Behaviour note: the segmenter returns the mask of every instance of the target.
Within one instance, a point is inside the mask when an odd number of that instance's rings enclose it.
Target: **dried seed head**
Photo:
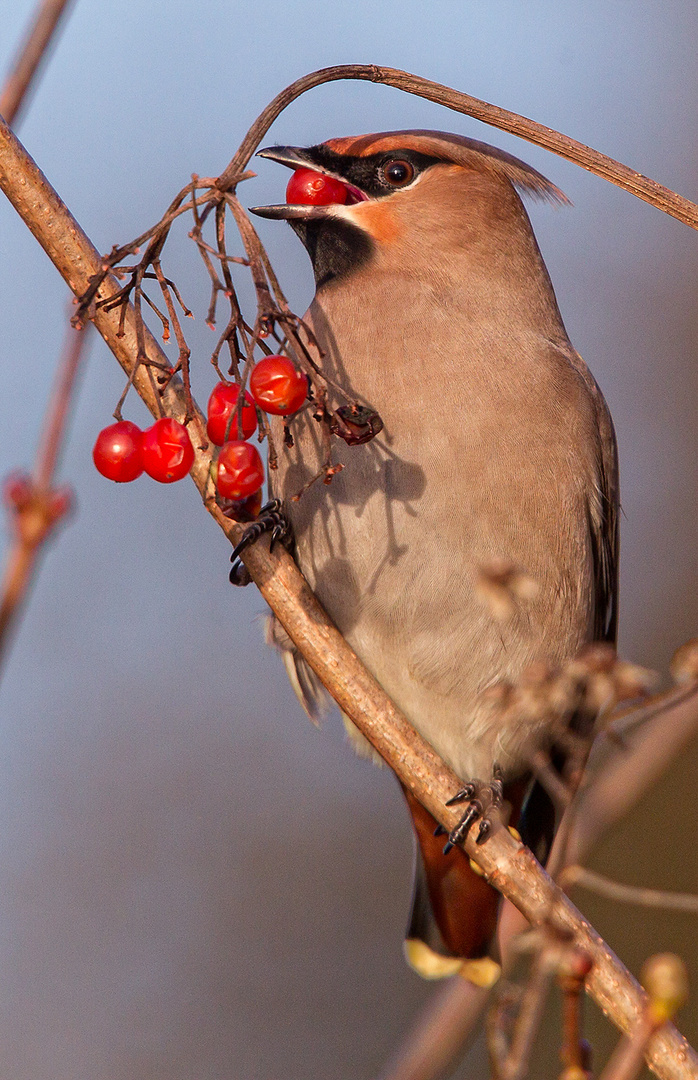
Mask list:
[[[526,721],[531,722],[556,719],[560,719],[554,692],[555,687],[554,670],[551,666],[544,662],[536,662],[525,669],[515,687],[514,697],[512,703]]]
[[[363,444],[371,440],[383,430],[383,422],[378,413],[369,408],[356,404],[340,406],[332,416],[330,422],[330,431],[335,435],[343,439],[350,446]]]
[[[689,683],[698,681],[698,638],[692,638],[677,649],[670,663],[670,672],[674,680],[678,683]]]
[[[658,679],[654,672],[618,659],[614,647],[607,643],[597,642],[583,647],[574,659],[565,666],[567,677],[577,680],[584,708],[591,713],[597,714],[612,709],[618,702],[644,696]]]
[[[567,667],[569,671],[584,679],[594,674],[603,673],[610,673],[613,669],[617,659],[615,647],[605,642],[593,642],[582,647]]]
[[[550,696],[553,707],[560,718],[571,716],[579,707],[583,698],[583,688],[578,678],[570,674],[566,666],[555,673],[550,686]]]
[[[618,660],[614,668],[612,674],[618,701],[628,700],[645,696],[658,682],[657,672],[623,661]]]

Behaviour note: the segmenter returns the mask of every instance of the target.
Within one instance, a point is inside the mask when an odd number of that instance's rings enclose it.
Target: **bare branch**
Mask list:
[[[35,13],[32,24],[16,56],[10,73],[0,96],[0,113],[10,125],[15,123],[32,82],[36,77],[41,63],[58,29],[59,22],[66,12],[72,0],[42,0]]]
[[[87,329],[79,331],[69,326],[55,385],[48,407],[41,440],[32,477],[19,475],[11,476],[5,486],[5,502],[12,517],[13,539],[0,588],[0,666],[5,657],[12,630],[31,586],[41,549],[71,508],[72,498],[67,488],[55,489],[52,484],[67,422],[69,410],[88,335]]]
[[[560,884],[567,892],[573,885],[578,885],[610,900],[666,910],[698,914],[698,896],[694,895],[640,887],[633,887],[616,882],[602,875],[577,865],[565,867],[558,879]]]

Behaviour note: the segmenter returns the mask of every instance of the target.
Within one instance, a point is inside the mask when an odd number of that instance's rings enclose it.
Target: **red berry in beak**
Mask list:
[[[348,189],[343,183],[333,178],[306,168],[301,168],[294,172],[288,184],[286,194],[286,203],[293,205],[317,205],[346,204],[348,200]]]

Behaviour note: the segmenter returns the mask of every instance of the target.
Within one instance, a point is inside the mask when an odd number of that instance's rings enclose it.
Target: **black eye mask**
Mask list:
[[[356,157],[336,153],[323,144],[309,148],[306,152],[309,162],[340,177],[372,197],[386,196],[406,185],[426,169],[438,163],[439,159],[410,150],[397,149],[391,152],[384,152],[364,157]],[[408,163],[414,171],[414,176],[406,182],[395,173],[395,178],[402,182],[390,183],[383,169],[392,162]]]

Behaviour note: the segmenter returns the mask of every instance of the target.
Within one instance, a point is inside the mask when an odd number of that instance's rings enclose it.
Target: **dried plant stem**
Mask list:
[[[405,784],[444,827],[450,830],[458,823],[458,810],[445,805],[460,787],[460,780],[413,729],[343,639],[280,544],[271,555],[267,537],[245,551],[244,560],[253,580],[297,647],[335,699]],[[586,988],[622,1032],[634,1029],[646,1000],[636,981],[536,861],[533,855],[503,827],[496,827],[487,843],[478,847],[470,836],[464,846],[469,856],[477,862],[493,885],[513,902],[534,925],[547,922],[589,954],[594,964]],[[77,297],[82,295],[102,266],[101,257],[9,128],[0,122],[0,185]],[[654,1039],[649,1051],[649,1064],[663,1080],[698,1078],[698,1057],[672,1025],[667,1025]],[[123,318],[123,334],[119,336],[120,315],[103,307],[96,309],[92,320],[128,374],[134,369],[139,351],[133,308],[129,305]],[[215,503],[209,484],[209,453],[198,448],[192,475],[210,513],[234,544],[240,539],[242,528],[225,517]],[[146,371],[154,363],[167,372],[169,365],[157,343],[146,331],[143,343],[148,357],[134,376],[134,386],[155,416],[159,411],[159,401]],[[180,419],[187,413],[182,381],[172,377],[163,391],[162,403],[166,412]],[[109,274],[99,286],[97,299],[106,299],[119,289],[118,281]],[[191,424],[203,436],[202,418],[197,410]],[[193,433],[194,446],[205,443]]]
[[[15,58],[10,74],[0,95],[0,113],[10,125],[15,123],[32,82],[35,78],[42,60],[57,31],[59,23],[72,0],[43,0],[37,8],[30,28]]]
[[[52,510],[52,483],[61,447],[77,377],[84,353],[88,330],[78,331],[69,326],[55,387],[48,407],[33,474],[29,482],[33,491],[32,502],[22,509],[14,508],[15,533],[0,586],[0,668],[6,655],[11,632],[31,585],[40,551],[69,507],[67,499],[58,514]]]
[[[57,382],[48,409],[33,475],[27,486],[27,493],[33,487],[33,499],[23,507],[7,507],[13,515],[14,535],[0,586],[0,670],[6,654],[12,630],[30,588],[40,551],[69,506],[67,496],[58,502],[52,499],[51,485],[59,455],[76,378],[83,351],[85,337],[71,328],[65,345]],[[15,123],[62,17],[66,12],[71,0],[42,0],[36,10],[32,24],[16,56],[13,66],[0,95],[0,113],[9,125]]]
[[[89,326],[80,331],[68,325],[62,359],[58,371],[53,395],[48,408],[34,471],[34,480],[37,487],[46,490],[50,487],[57,466],[76,382],[84,357],[85,347],[90,335]]]
[[[10,632],[15,622],[23,601],[27,594],[37,556],[37,547],[17,540],[11,546],[0,587],[0,667],[4,661],[10,637]]]
[[[305,92],[324,83],[340,80],[361,80],[392,86],[402,91],[416,95],[504,130],[545,148],[624,189],[693,228],[698,229],[698,205],[609,157],[569,137],[532,120],[453,89],[400,70],[372,65],[340,65],[319,70],[302,77],[280,92],[260,115],[251,128],[225,171],[218,177],[217,184],[224,189],[230,186],[236,174],[243,171],[260,142],[274,121],[289,104]]]
[[[613,901],[666,910],[698,914],[698,896],[694,895],[654,889],[628,886],[614,881],[602,875],[579,866],[566,866],[559,876],[559,883],[567,892],[574,884],[585,888]]]
[[[497,1080],[520,1080],[528,1073],[528,1066],[536,1037],[542,1020],[553,974],[553,970],[549,963],[544,949],[534,960],[532,970],[524,992],[509,1052],[505,1060],[498,1063],[495,1072]]]

